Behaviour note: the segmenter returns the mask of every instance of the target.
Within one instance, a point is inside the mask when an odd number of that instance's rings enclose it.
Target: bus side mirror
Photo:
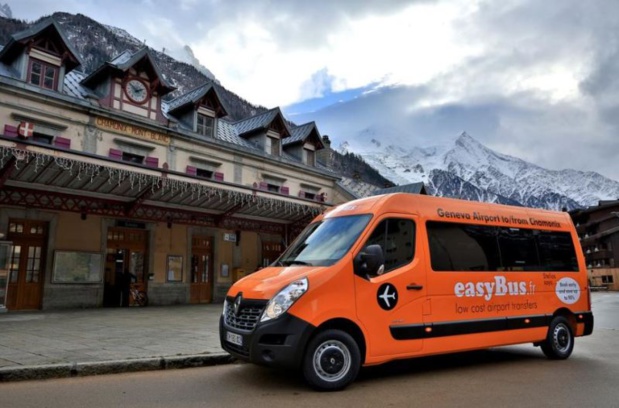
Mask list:
[[[369,279],[370,276],[380,275],[384,270],[384,255],[381,246],[376,244],[374,245],[370,245],[364,248],[355,258],[353,262],[354,273],[362,278]]]

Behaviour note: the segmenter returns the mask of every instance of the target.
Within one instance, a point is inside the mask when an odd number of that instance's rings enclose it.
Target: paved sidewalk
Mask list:
[[[0,382],[17,380],[75,376],[220,364],[235,361],[219,346],[218,323],[222,308],[221,304],[208,305],[190,305],[140,308],[136,307],[124,308],[40,311],[36,312],[10,312],[0,314]]]

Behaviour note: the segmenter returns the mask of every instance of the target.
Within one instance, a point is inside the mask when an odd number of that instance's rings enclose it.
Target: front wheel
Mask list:
[[[571,327],[567,319],[561,316],[557,316],[552,321],[548,332],[547,339],[541,344],[541,348],[544,354],[550,359],[558,360],[561,359],[567,359],[572,353],[574,345],[574,338]]]
[[[303,362],[303,374],[309,385],[318,390],[325,391],[334,391],[343,389],[355,379],[360,369],[361,360],[359,348],[355,340],[348,334],[339,330],[330,329],[319,333],[309,343]]]

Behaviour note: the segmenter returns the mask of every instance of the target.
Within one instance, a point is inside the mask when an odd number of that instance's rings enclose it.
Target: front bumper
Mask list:
[[[257,364],[277,367],[296,368],[300,366],[305,348],[310,337],[316,327],[292,315],[286,313],[276,319],[261,323],[257,323],[253,330],[249,331],[240,330],[228,327],[225,323],[224,315],[220,319],[220,341],[223,349],[239,359]],[[233,344],[225,338],[227,332],[241,336],[242,345]]]

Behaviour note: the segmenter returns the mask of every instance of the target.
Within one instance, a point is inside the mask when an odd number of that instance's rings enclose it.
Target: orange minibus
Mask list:
[[[223,348],[237,358],[259,364],[300,369],[311,387],[321,390],[343,389],[354,380],[361,367],[384,363],[392,360],[533,342],[549,359],[567,359],[573,351],[575,337],[589,335],[594,329],[587,275],[578,237],[568,213],[402,193],[397,193],[355,200],[339,206],[316,218],[273,264],[238,281],[228,291],[220,321],[220,340]]]

